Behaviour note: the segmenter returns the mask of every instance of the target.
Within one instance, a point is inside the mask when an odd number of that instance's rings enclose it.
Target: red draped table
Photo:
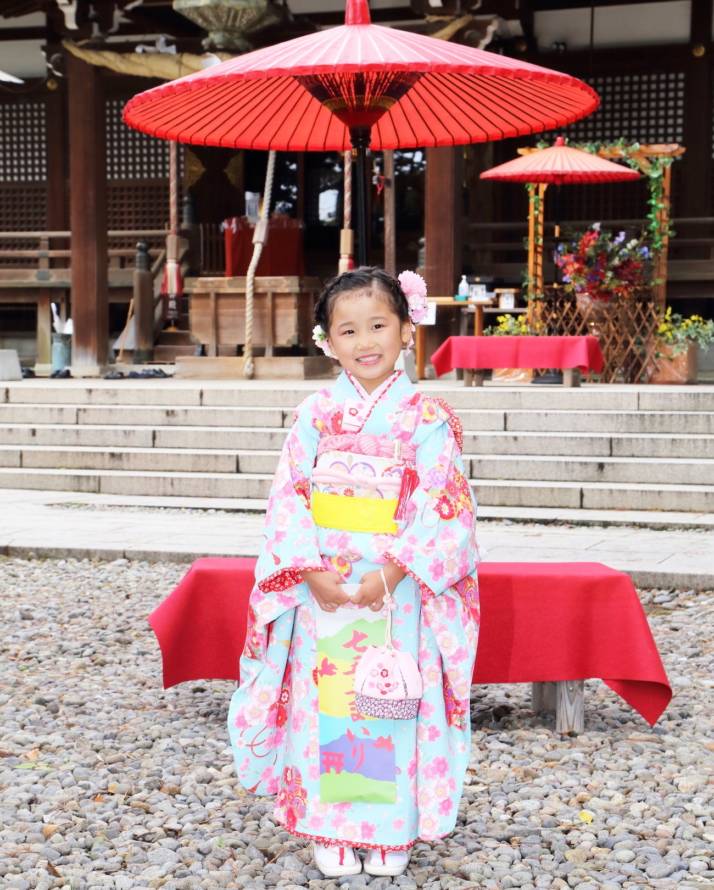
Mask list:
[[[473,682],[492,684],[517,682],[556,683],[566,696],[574,681],[599,677],[653,726],[671,699],[671,689],[638,596],[628,575],[598,563],[482,563],[479,568],[482,620]],[[238,679],[238,665],[244,642],[248,599],[254,582],[255,558],[207,558],[196,561],[175,590],[154,610],[149,619],[162,650],[164,688],[196,679]]]
[[[604,362],[598,339],[593,336],[451,336],[430,357],[438,377],[457,368],[472,371],[497,368],[557,368],[565,370],[592,371],[598,373],[603,370]]]

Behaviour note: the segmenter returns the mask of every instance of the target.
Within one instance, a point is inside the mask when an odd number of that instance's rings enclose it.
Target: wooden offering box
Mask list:
[[[312,346],[313,306],[321,285],[317,278],[283,276],[279,277],[256,277],[253,307],[253,346],[265,346],[265,356],[273,356],[273,347],[299,346],[306,349]],[[246,277],[200,277],[186,280],[185,289],[189,296],[189,317],[191,334],[201,343],[205,345],[208,356],[215,356],[224,351],[245,343],[246,298]]]

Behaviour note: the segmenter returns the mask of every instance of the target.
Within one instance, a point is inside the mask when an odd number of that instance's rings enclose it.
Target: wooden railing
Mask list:
[[[26,273],[22,276],[30,285],[34,279],[39,284],[45,284],[58,276],[52,272],[62,272],[65,278],[71,265],[71,231],[31,232],[0,232],[0,281],[13,277],[9,270]],[[108,253],[110,270],[133,268],[137,242],[141,240],[148,242],[151,256],[156,257],[163,248],[166,237],[165,230],[117,230],[108,232]]]

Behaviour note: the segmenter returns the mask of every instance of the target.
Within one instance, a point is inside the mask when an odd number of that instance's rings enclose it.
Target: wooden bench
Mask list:
[[[481,624],[473,680],[477,684],[532,683],[534,711],[555,711],[555,731],[562,733],[580,733],[584,726],[583,679],[598,677],[653,725],[671,699],[671,689],[634,586],[627,575],[598,563],[481,563],[479,570]],[[179,585],[148,617],[161,648],[164,689],[186,681],[213,679],[238,680],[239,658],[244,646],[249,597],[254,583],[255,558],[206,558],[196,561]]]

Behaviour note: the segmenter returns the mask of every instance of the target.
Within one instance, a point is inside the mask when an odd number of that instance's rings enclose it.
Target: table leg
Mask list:
[[[484,319],[483,306],[477,303],[475,307],[474,320],[474,336],[483,336],[483,321]]]
[[[210,316],[210,337],[207,351],[210,357],[216,357],[218,354],[218,325],[217,302],[217,297],[216,292],[212,291],[209,294]]]
[[[420,380],[425,378],[425,354],[426,342],[425,344],[426,332],[423,325],[417,325],[415,340],[416,366],[416,376]]]
[[[468,369],[463,369],[463,377],[464,385],[468,387],[472,386],[473,382],[474,372]]]
[[[580,370],[576,368],[572,369],[563,369],[563,384],[567,387],[579,387],[581,381]]]
[[[556,707],[556,684],[553,682],[532,682],[532,706],[534,713],[555,713]]]
[[[584,680],[574,680],[572,681],[561,681],[556,684],[556,732],[564,734],[568,733],[575,734],[583,732],[584,726]]]

